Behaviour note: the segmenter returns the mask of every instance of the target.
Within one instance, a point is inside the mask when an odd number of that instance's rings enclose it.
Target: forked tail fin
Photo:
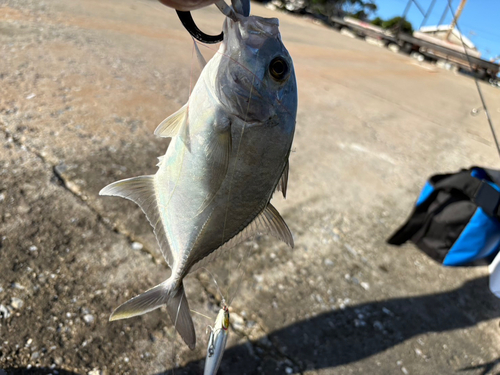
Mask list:
[[[141,315],[154,310],[166,304],[169,315],[176,329],[184,341],[192,350],[195,348],[196,340],[195,332],[186,295],[185,295],[182,283],[179,289],[174,290],[174,285],[167,281],[158,285],[120,305],[110,316],[110,321],[125,319]]]
[[[174,326],[190,349],[194,350],[196,343],[196,337],[193,323],[186,295],[184,291],[183,284],[180,287],[175,295],[167,301],[167,310]]]
[[[125,319],[141,315],[154,310],[166,303],[170,293],[170,289],[168,284],[162,283],[131,299],[124,303],[114,310],[110,317],[110,321]]]

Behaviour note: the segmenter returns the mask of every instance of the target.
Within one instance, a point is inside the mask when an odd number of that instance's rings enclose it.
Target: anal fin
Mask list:
[[[269,203],[263,211],[246,227],[240,232],[214,251],[201,260],[192,267],[189,272],[193,272],[209,263],[218,257],[223,251],[228,250],[241,243],[257,235],[261,235],[268,234],[284,242],[288,245],[293,248],[294,244],[293,237],[286,223],[274,206]]]

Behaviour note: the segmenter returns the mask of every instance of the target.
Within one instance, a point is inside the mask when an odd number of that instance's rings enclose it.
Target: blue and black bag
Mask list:
[[[481,259],[492,260],[499,251],[500,243],[500,171],[475,167],[453,174],[434,175],[430,178],[422,190],[411,215],[407,222],[388,239],[389,244],[400,245],[409,240],[416,244],[419,248],[431,257],[447,266],[461,266],[470,265],[475,261]]]

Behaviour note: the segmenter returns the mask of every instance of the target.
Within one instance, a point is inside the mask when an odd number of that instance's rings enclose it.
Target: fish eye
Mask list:
[[[280,57],[275,57],[271,62],[269,66],[269,70],[273,78],[274,78],[278,80],[282,80],[286,77],[289,70],[288,64],[284,58]]]

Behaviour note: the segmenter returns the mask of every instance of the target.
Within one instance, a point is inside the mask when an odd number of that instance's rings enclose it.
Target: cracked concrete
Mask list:
[[[11,374],[89,374],[164,374],[201,374],[206,348],[205,326],[214,322],[222,296],[231,305],[232,321],[227,349],[220,370],[220,374],[481,374],[498,372],[500,303],[487,290],[486,268],[449,269],[439,266],[411,246],[396,249],[387,246],[383,240],[405,219],[425,178],[432,173],[456,170],[473,164],[496,167],[498,158],[484,116],[469,116],[479,102],[472,80],[444,71],[423,69],[405,57],[343,36],[307,20],[272,12],[254,3],[253,13],[264,16],[279,16],[283,38],[294,59],[299,85],[299,109],[287,201],[275,196],[274,202],[294,233],[296,247],[292,250],[267,236],[242,244],[185,281],[191,308],[212,319],[194,315],[198,342],[195,352],[189,351],[172,329],[164,308],[128,321],[107,322],[110,312],[125,300],[163,281],[169,273],[149,226],[140,209],[124,199],[97,196],[100,189],[114,180],[155,172],[156,158],[164,153],[169,142],[151,135],[157,124],[184,104],[188,96],[192,55],[191,41],[172,11],[151,0],[62,1],[5,0],[0,6],[0,254],[0,368]],[[195,12],[195,19],[206,32],[217,33],[223,17],[214,8]],[[500,114],[495,107],[500,91],[484,86],[494,123],[500,123]],[[215,50],[204,48],[202,52],[209,57]]]

